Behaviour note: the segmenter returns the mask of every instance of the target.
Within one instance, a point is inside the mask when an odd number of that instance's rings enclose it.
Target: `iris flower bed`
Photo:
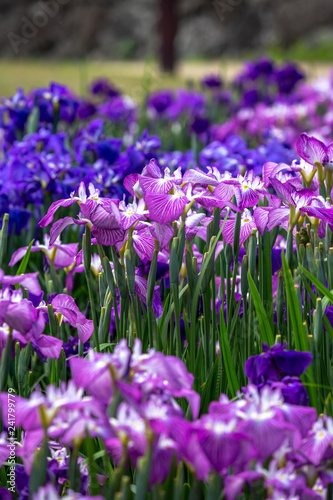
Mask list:
[[[294,64],[278,66],[266,59],[247,64],[236,80],[227,86],[218,75],[211,75],[191,88],[148,93],[143,103],[136,103],[103,78],[91,84],[88,97],[76,96],[64,85],[53,83],[46,89],[37,89],[27,95],[21,90],[0,104],[0,213],[3,221],[0,237],[0,407],[0,497],[6,499],[186,499],[331,500],[333,496],[333,403],[332,399],[333,309],[333,79],[308,82]]]

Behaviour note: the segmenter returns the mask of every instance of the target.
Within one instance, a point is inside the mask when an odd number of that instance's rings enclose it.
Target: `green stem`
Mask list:
[[[95,304],[94,296],[92,291],[91,282],[91,231],[88,225],[86,225],[85,233],[83,236],[83,248],[84,266],[89,298],[94,328],[94,334],[97,352],[100,352],[99,342],[98,335],[98,329]]]

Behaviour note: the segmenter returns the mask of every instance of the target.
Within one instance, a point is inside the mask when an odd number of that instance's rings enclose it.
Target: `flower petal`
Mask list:
[[[178,219],[183,212],[185,207],[189,202],[186,196],[180,195],[156,194],[148,193],[146,198],[146,202],[149,212],[149,216],[151,220],[158,222],[161,224],[167,224],[174,221]]]

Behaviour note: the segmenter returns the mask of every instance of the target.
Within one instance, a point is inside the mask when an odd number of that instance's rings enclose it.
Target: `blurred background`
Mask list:
[[[231,78],[238,71],[242,61],[266,55],[278,60],[299,60],[313,76],[327,72],[333,57],[333,2],[329,0],[108,0],[0,0],[0,95],[9,95],[19,84],[27,90],[36,85],[45,85],[52,79],[68,84],[75,90],[83,92],[88,81],[97,76],[107,76],[135,98],[136,88],[144,79],[150,79],[152,89],[178,85],[186,80],[199,78],[208,72],[219,71],[226,78]]]

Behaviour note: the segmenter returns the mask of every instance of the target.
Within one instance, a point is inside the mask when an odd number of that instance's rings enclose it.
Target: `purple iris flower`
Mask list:
[[[192,150],[184,152],[178,151],[166,152],[162,152],[159,156],[158,161],[159,165],[163,168],[167,166],[169,167],[171,171],[175,171],[179,166],[183,175],[188,169],[197,167],[197,163]]]
[[[181,216],[186,206],[191,201],[186,196],[183,190],[177,187],[174,187],[174,194],[165,194],[161,193],[157,194],[149,193],[146,198],[146,202],[149,212],[149,218],[154,221],[158,222],[162,224],[167,224],[176,220]]]
[[[220,474],[228,467],[234,465],[236,461],[242,461],[246,463],[257,456],[255,448],[251,444],[248,434],[241,431],[236,419],[228,420],[217,414],[210,415],[205,415],[197,424],[197,438],[200,446],[215,471]]]
[[[92,233],[99,243],[106,245],[113,245],[124,238],[124,232],[120,225],[120,215],[118,207],[119,200],[113,200],[99,197],[99,190],[95,189],[91,183],[89,186],[89,196],[87,196],[85,185],[81,182],[78,192],[78,196],[74,196],[75,192],[71,193],[71,198],[57,201],[52,203],[47,213],[39,223],[40,227],[44,227],[51,223],[58,208],[70,206],[75,203],[79,203],[82,214],[84,218],[75,219],[68,216],[54,223],[50,232],[50,246],[54,243],[65,227],[72,224],[81,225],[90,224],[92,229]]]
[[[250,235],[253,229],[257,230],[257,226],[255,220],[248,209],[244,209],[241,215],[241,222],[240,231],[239,244],[242,245]],[[233,243],[234,235],[235,220],[235,216],[232,212],[232,216],[226,221],[222,230],[222,234],[225,242],[231,244]],[[221,225],[224,223],[221,221]]]
[[[287,344],[276,344],[270,349],[267,344],[263,344],[263,353],[257,356],[253,356],[248,359],[245,366],[245,373],[252,383],[257,384],[264,383],[269,380],[274,381],[279,380],[284,376],[300,376],[307,368],[312,360],[312,355],[308,353],[293,351],[286,351]]]
[[[288,94],[292,92],[298,82],[304,79],[304,75],[294,64],[290,63],[286,63],[282,68],[276,71],[275,77],[279,90],[282,94]]]
[[[4,288],[0,293],[0,324],[6,329],[12,328],[13,332],[13,337],[17,340],[24,346],[30,341],[32,342],[34,347],[42,359],[45,357],[58,358],[62,347],[62,340],[49,336],[43,334],[45,326],[45,321],[42,312],[38,309],[28,300],[22,298],[22,290],[13,291],[8,288]],[[41,290],[36,276],[38,273],[16,276],[15,277],[0,275],[0,281],[4,284],[21,284],[37,295]]]
[[[218,141],[214,141],[203,149],[200,153],[199,157],[200,165],[205,166],[209,165],[212,166],[216,165],[216,166],[220,171],[220,166],[222,167],[223,163],[223,159],[227,157],[229,153],[227,147],[222,144]]]
[[[115,87],[115,85],[106,78],[98,78],[92,82],[89,88],[90,93],[100,96],[110,98],[115,97],[120,95],[120,91]]]
[[[81,120],[85,120],[94,116],[96,112],[96,108],[94,104],[89,101],[81,100],[79,101],[78,112],[78,118]]]
[[[20,495],[20,499],[24,500],[28,500],[29,498],[29,476],[25,470],[24,466],[20,464],[16,464],[15,469],[15,486],[17,491]]]
[[[107,101],[103,103],[98,106],[98,113],[104,117],[116,123],[123,123],[128,125],[134,121],[135,119],[138,106],[129,96],[123,96],[119,95],[111,98]]]
[[[25,128],[28,117],[32,109],[32,106],[27,97],[26,97],[22,88],[18,88],[14,96],[6,99],[2,99],[0,103],[0,126],[5,132],[5,140],[9,143],[13,143],[17,138],[17,131],[23,132]]]
[[[86,319],[85,315],[81,313],[73,298],[69,295],[65,294],[57,294],[51,302],[52,307],[56,315],[59,314],[72,326],[77,329],[78,336],[82,343],[85,344],[91,336],[93,332],[93,320]]]
[[[331,325],[333,326],[333,306],[327,306],[325,310],[325,313]]]
[[[141,187],[143,194],[149,193],[154,194],[166,194],[170,192],[172,188],[176,188],[176,186],[181,184],[182,180],[181,169],[180,167],[171,175],[170,169],[167,166],[164,170],[164,176],[156,160],[152,158],[149,163],[145,166],[142,172],[138,177],[139,186]]]
[[[78,354],[78,340],[80,340],[76,337],[71,337],[73,336],[69,337],[68,342],[63,344],[63,348],[66,356],[66,365],[69,366],[69,359],[73,356],[77,356]],[[88,351],[90,346],[90,342],[86,341],[83,345],[83,355],[87,354]]]
[[[78,106],[78,100],[69,90],[66,86],[53,82],[51,82],[49,88],[41,88],[34,91],[31,97],[39,108],[40,116],[40,121],[43,122],[52,123],[55,118],[55,113],[60,112],[60,118],[68,123],[72,123],[75,119]]]
[[[76,492],[71,490],[67,490],[65,495],[60,496],[57,490],[51,482],[40,488],[38,490],[34,495],[33,500],[62,500],[60,499],[67,500],[103,500],[103,497],[99,495],[97,496],[92,496],[86,495],[86,491],[82,491],[82,487],[80,492]]]
[[[8,210],[9,218],[9,222],[8,229],[9,233],[13,233],[17,235],[21,234],[22,231],[27,228],[31,218],[31,211],[18,207],[13,207]]]
[[[115,352],[120,354],[117,364],[115,361],[115,355],[101,354],[95,353],[91,348],[88,352],[88,356],[86,359],[73,357],[70,360],[70,365],[74,382],[80,387],[84,388],[90,394],[104,403],[108,404],[112,398],[113,392],[112,378],[110,371],[110,366],[115,366],[116,374],[120,378],[127,373],[130,355],[129,349],[124,347],[124,343],[120,342],[115,350]]]
[[[173,121],[178,119],[182,114],[188,114],[188,116],[194,116],[201,113],[203,111],[205,102],[205,96],[197,92],[190,90],[179,90],[175,96],[174,102],[167,108],[167,115],[169,119]]]
[[[203,116],[195,116],[191,124],[191,130],[196,134],[200,136],[208,131],[210,124],[210,120],[207,118]]]
[[[147,102],[149,108],[151,108],[158,115],[159,115],[163,114],[172,103],[173,101],[173,94],[171,91],[167,90],[164,90],[160,91],[149,94]]]
[[[122,153],[113,166],[114,171],[119,179],[123,179],[126,175],[133,175],[142,171],[147,163],[154,158],[157,157],[158,151],[160,147],[160,138],[157,136],[149,136],[147,131],[145,129],[140,138],[138,138],[134,145],[127,147],[126,152]]]
[[[304,439],[301,448],[300,446],[300,451],[309,461],[311,463],[318,466],[324,457],[331,460],[333,456],[333,453],[331,444],[333,441],[333,421],[331,417],[325,416],[321,416],[314,424],[306,439]]]
[[[280,389],[285,402],[288,404],[303,406],[308,406],[309,402],[309,397],[306,389],[302,383],[301,379],[297,377],[291,376],[284,376],[280,382],[275,382],[271,384],[272,389],[276,387]]]
[[[300,136],[297,142],[297,151],[300,156],[307,162],[313,165],[317,163],[324,164],[327,159],[327,148],[323,142],[318,139],[314,137],[309,136],[303,132]]]
[[[19,284],[25,288],[30,292],[35,295],[39,295],[42,291],[38,281],[38,272],[18,275],[15,276],[5,275],[3,271],[0,268],[0,283],[7,286]]]
[[[44,244],[40,244],[37,240],[36,244],[31,247],[31,252],[35,252],[42,251],[46,257],[48,263],[53,262],[56,269],[60,269],[66,267],[70,267],[74,262],[74,258],[78,251],[78,243],[62,244],[59,237],[52,246],[49,244],[50,240],[49,236],[45,234],[44,237]],[[14,252],[10,261],[9,266],[13,266],[23,258],[27,251],[27,247],[22,247]]]
[[[259,100],[259,95],[257,90],[255,89],[251,89],[244,92],[242,101],[241,106],[244,107],[253,107]]]
[[[5,432],[2,432],[0,435],[0,467],[1,467],[3,463],[7,460],[10,454],[10,450],[8,447],[8,445],[7,436]]]
[[[223,86],[223,81],[220,75],[218,74],[212,74],[208,75],[201,80],[201,84],[205,87],[210,88],[215,88],[213,89],[220,88]]]
[[[238,208],[242,209],[252,207],[258,204],[259,200],[263,201],[264,197],[267,193],[264,183],[260,177],[254,175],[253,171],[249,171],[243,177],[240,173],[236,179],[222,180],[214,190],[213,195],[224,201],[229,201],[233,195],[235,196]]]
[[[73,144],[75,151],[75,157],[79,164],[84,161],[94,162],[98,159],[106,160],[111,166],[119,157],[122,144],[121,139],[113,139],[105,136],[104,127],[104,123],[102,119],[95,119],[90,122],[87,128],[80,131],[74,140]]]
[[[273,61],[267,58],[262,58],[257,61],[251,62],[246,63],[243,71],[236,79],[237,83],[243,84],[249,81],[254,81],[263,78],[267,79],[274,71],[275,69]]]

